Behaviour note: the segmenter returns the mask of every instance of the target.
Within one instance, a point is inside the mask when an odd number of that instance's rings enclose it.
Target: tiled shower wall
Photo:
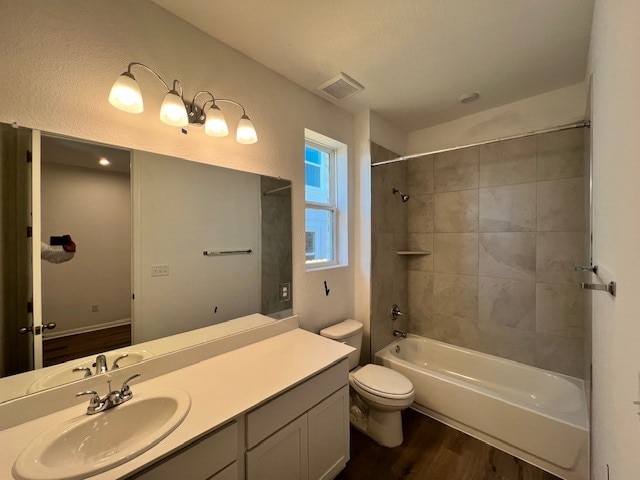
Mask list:
[[[406,189],[411,198],[405,205],[394,198],[406,211],[406,249],[431,251],[433,255],[380,260],[381,251],[373,250],[373,265],[407,262],[407,303],[412,333],[578,377],[584,377],[585,314],[584,293],[577,288],[578,277],[573,271],[573,264],[585,264],[585,193],[583,131],[567,130],[417,158],[406,163]],[[401,167],[397,164],[374,168],[373,178],[401,180]],[[374,181],[373,204],[378,196],[389,197],[377,189]],[[400,232],[393,239],[399,246],[404,238]],[[402,220],[401,215],[393,215],[392,224]]]
[[[280,283],[292,283],[291,189],[286,189],[266,195],[261,195],[261,212],[262,274],[261,283],[262,287],[261,306],[261,313],[266,315],[290,309],[292,305],[292,295],[289,301],[280,301],[279,294]],[[290,185],[290,181],[261,176],[261,191],[264,192]]]
[[[406,177],[406,162],[400,162],[372,169],[372,244],[371,287],[371,318],[370,331],[372,356],[379,350],[394,340],[392,333],[394,328],[404,330],[408,327],[407,298],[407,260],[397,255],[397,251],[407,249],[407,203],[403,203],[398,195],[393,195],[391,190],[395,187],[404,192],[407,188]],[[374,143],[371,143],[371,153],[372,163],[389,160],[400,156]],[[394,323],[390,318],[390,312],[393,304],[398,304],[404,312],[403,316]]]

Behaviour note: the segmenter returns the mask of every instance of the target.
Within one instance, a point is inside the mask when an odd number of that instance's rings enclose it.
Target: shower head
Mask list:
[[[409,200],[410,196],[401,192],[396,188],[393,188],[392,191],[393,194],[399,194],[403,203],[407,202]]]

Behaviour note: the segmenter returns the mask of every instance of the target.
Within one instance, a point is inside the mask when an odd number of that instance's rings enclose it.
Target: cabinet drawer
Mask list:
[[[306,412],[325,398],[342,387],[348,384],[348,359],[343,359],[342,361],[281,395],[255,410],[247,415],[247,447],[250,449],[285,425]]]
[[[229,425],[190,445],[157,464],[150,467],[132,478],[147,480],[164,480],[174,478],[189,480],[207,480],[228,465],[237,460],[238,452],[238,424],[234,422]]]
[[[236,461],[222,470],[206,480],[238,480],[238,465]]]
[[[246,453],[247,480],[308,480],[308,449],[307,416],[306,413],[268,438],[262,443]]]

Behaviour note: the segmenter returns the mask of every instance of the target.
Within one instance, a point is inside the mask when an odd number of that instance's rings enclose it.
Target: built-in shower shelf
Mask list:
[[[398,256],[399,255],[406,256],[418,256],[431,255],[431,251],[397,251]]]

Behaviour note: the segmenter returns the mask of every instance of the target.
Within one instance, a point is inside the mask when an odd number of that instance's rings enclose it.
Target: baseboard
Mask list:
[[[64,337],[74,335],[112,328],[121,326],[131,324],[131,319],[129,318],[108,322],[100,324],[94,325],[61,331],[55,332],[48,332],[42,335],[44,340]]]

